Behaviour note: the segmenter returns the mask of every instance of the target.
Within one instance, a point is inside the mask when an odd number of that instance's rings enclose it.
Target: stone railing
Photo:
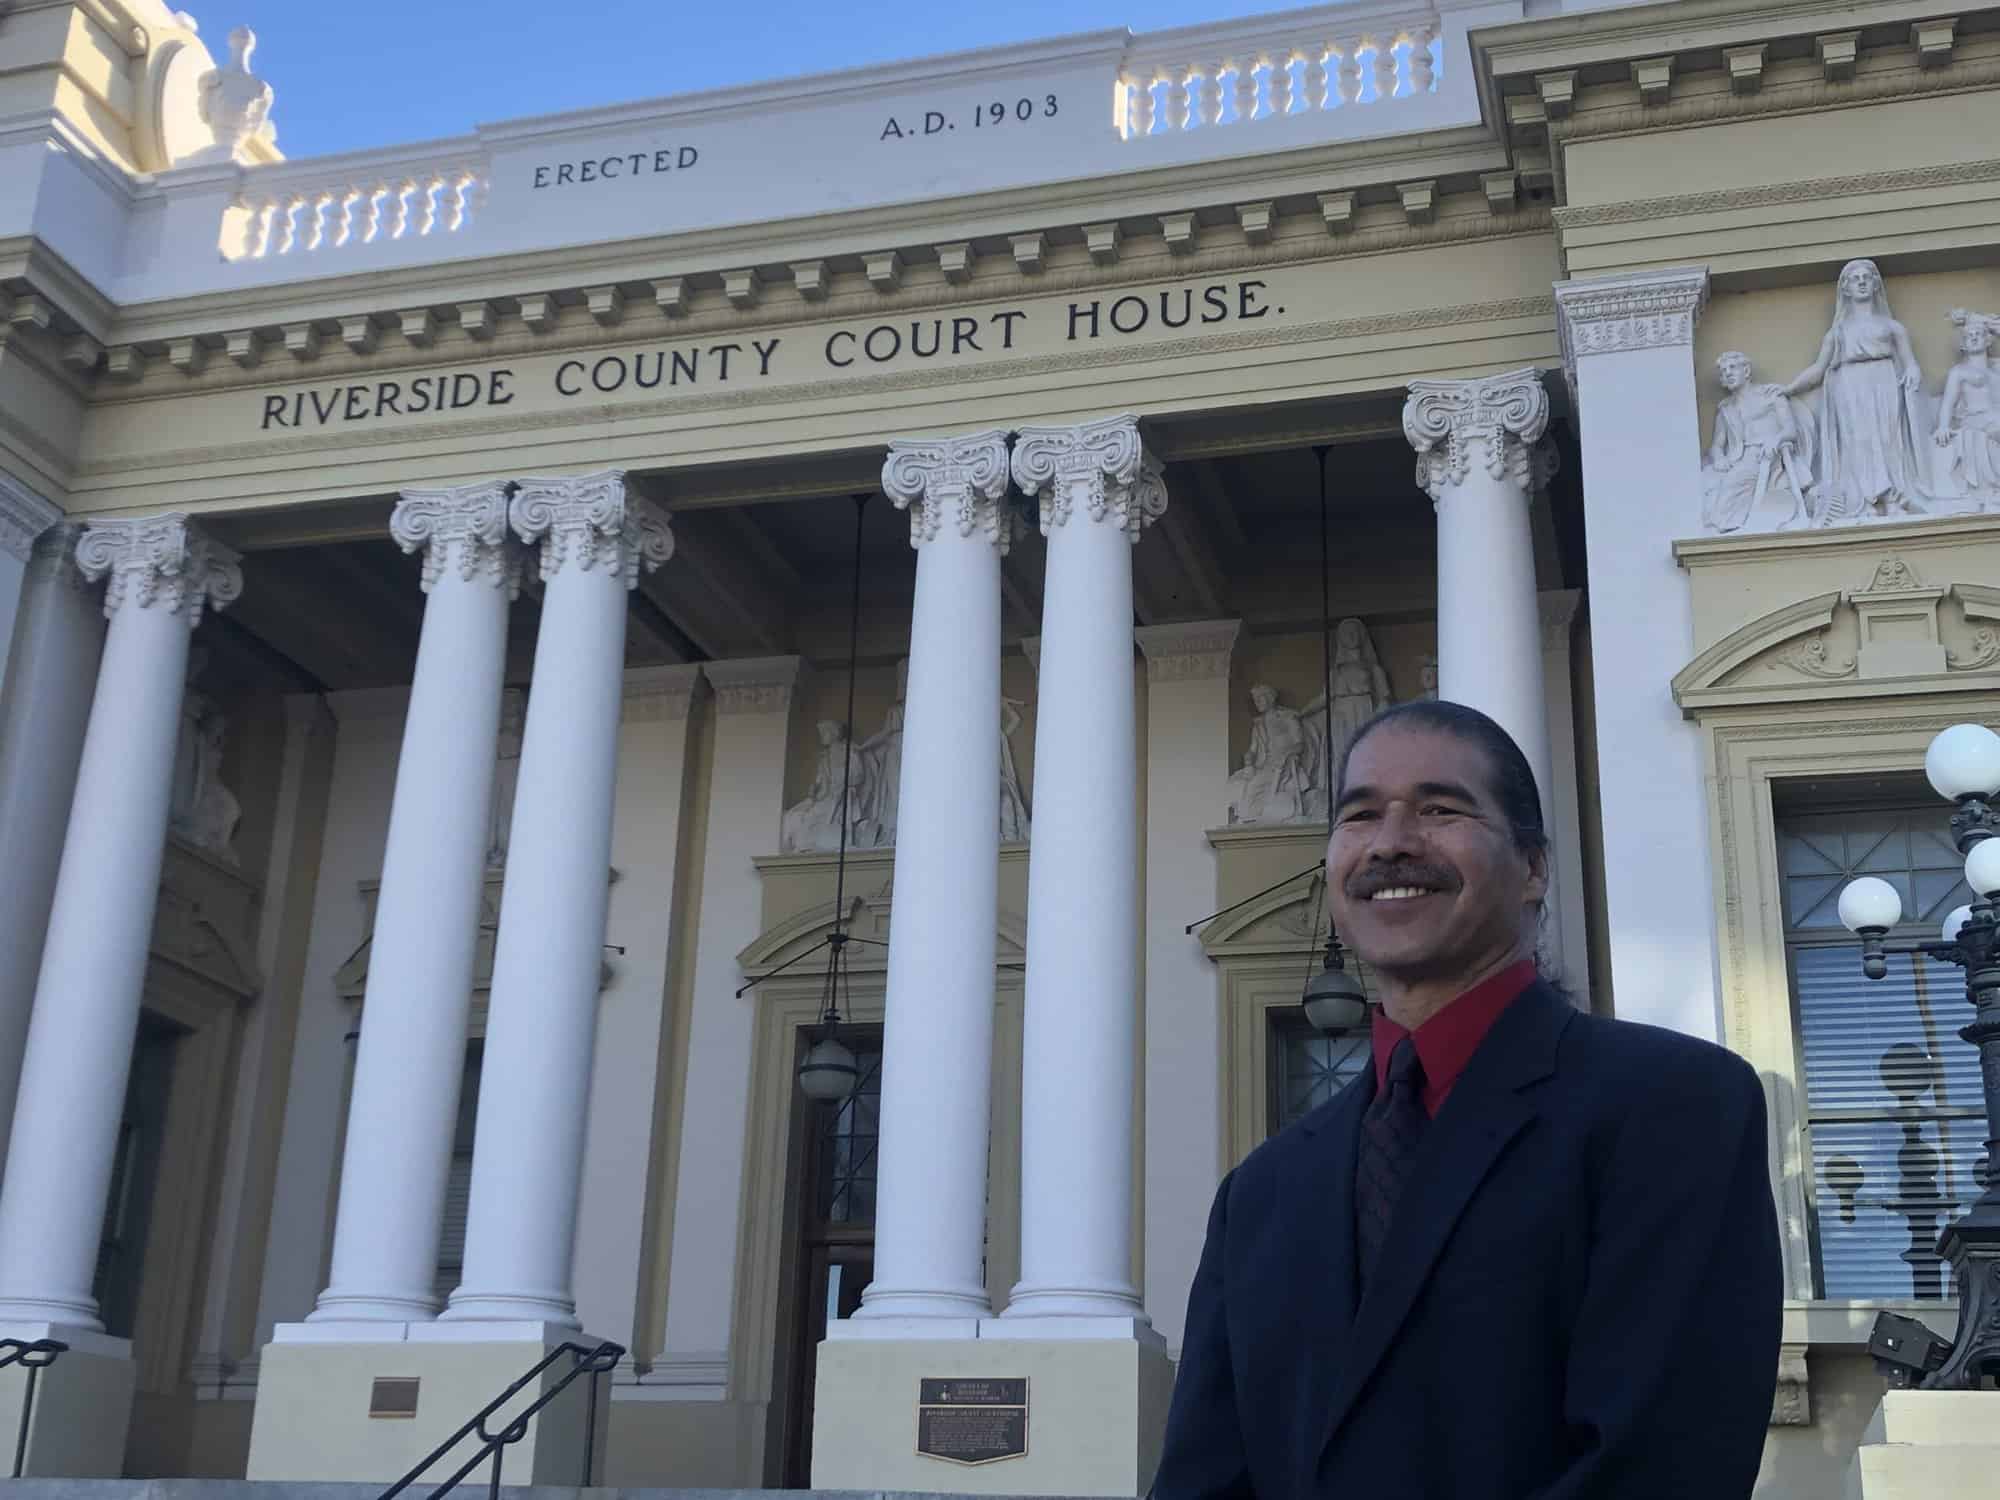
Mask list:
[[[375,243],[455,234],[466,228],[484,199],[490,178],[477,148],[440,157],[389,158],[377,162],[350,159],[250,170],[240,193],[225,214],[220,244],[230,260],[252,260],[358,250]]]
[[[1333,110],[1387,105],[1436,91],[1443,66],[1440,18],[1434,9],[1415,7],[1371,14],[1314,13],[1301,28],[1299,16],[1275,18],[1297,29],[1244,28],[1237,34],[1211,26],[1147,37],[1130,49],[1119,70],[1113,111],[1126,141],[1232,125],[1263,122]]]

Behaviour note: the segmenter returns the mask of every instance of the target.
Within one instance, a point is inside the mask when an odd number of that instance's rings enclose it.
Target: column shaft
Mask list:
[[[1004,434],[993,431],[931,443],[892,443],[883,486],[894,503],[912,507],[912,540],[918,551],[906,702],[884,1028],[874,1272],[860,1318],[925,1317],[948,1322],[937,1331],[972,1335],[960,1321],[990,1315],[983,1268],[992,1047],[999,832],[1000,558],[1012,520],[1006,512],[1007,454]]]
[[[103,613],[75,565],[75,548],[83,527],[67,523],[51,526],[35,542],[24,577],[0,701],[0,877],[0,1161],[4,1161],[38,972],[104,637]]]
[[[1404,416],[1405,433],[1419,454],[1418,478],[1434,499],[1438,520],[1438,576],[1439,696],[1486,712],[1515,738],[1534,771],[1546,819],[1553,803],[1539,611],[1529,507],[1530,447],[1545,429],[1549,406],[1538,371],[1526,369],[1480,380],[1412,382]]]
[[[91,579],[109,575],[105,607],[110,619],[43,949],[0,1205],[0,1319],[100,1327],[92,1287],[157,899],[191,629],[205,601],[221,606],[241,592],[235,554],[207,540],[184,516],[91,525],[78,545],[78,564]]]
[[[525,542],[540,543],[545,592],[527,712],[490,999],[468,1216],[464,1278],[443,1316],[452,1319],[523,1319],[573,1325],[572,1251],[599,988],[602,980],[627,599],[641,564],[656,568],[672,551],[664,517],[625,489],[623,474],[613,472],[572,479],[524,480],[512,505],[512,524]]]
[[[1065,428],[1028,428],[1020,432],[1011,467],[1022,489],[1042,495],[1043,528],[1049,539],[1038,699],[1034,845],[1030,860],[1023,1055],[1021,1276],[1005,1312],[1010,1319],[1058,1315],[1144,1320],[1132,1273],[1132,1116],[1138,1035],[1137,785],[1131,546],[1144,525],[1165,509],[1165,486],[1140,444],[1135,421],[1127,416]]]
[[[308,1321],[428,1319],[437,1312],[434,1282],[471,1000],[504,667],[509,600],[518,586],[518,564],[506,535],[507,486],[493,482],[452,491],[406,491],[391,521],[391,532],[407,552],[425,548],[424,587],[428,593],[392,803],[346,1134],[330,1279]]]

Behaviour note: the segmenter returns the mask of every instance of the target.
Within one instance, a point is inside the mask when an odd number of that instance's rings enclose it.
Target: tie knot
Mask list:
[[[1412,1037],[1406,1036],[1397,1042],[1390,1056],[1387,1073],[1387,1083],[1391,1089],[1401,1086],[1420,1088],[1423,1080],[1423,1069]]]

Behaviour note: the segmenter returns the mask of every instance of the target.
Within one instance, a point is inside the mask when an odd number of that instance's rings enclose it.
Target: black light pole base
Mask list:
[[[1960,1316],[1952,1349],[1944,1364],[1921,1381],[1922,1389],[1978,1390],[1984,1376],[2000,1377],[2000,1202],[1991,1193],[1946,1229],[1939,1242],[1939,1252],[1952,1268],[1956,1281]]]

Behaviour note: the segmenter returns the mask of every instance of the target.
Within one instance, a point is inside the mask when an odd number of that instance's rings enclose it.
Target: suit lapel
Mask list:
[[[1318,1407],[1326,1414],[1326,1433],[1315,1454],[1321,1457],[1403,1324],[1465,1208],[1509,1144],[1532,1122],[1538,1111],[1532,1096],[1521,1092],[1553,1071],[1555,1044],[1571,1010],[1558,996],[1538,984],[1526,991],[1502,1015],[1475,1054],[1425,1138],[1383,1248],[1375,1276],[1355,1312],[1345,1347],[1337,1350],[1330,1396]],[[1347,1286],[1356,1283],[1352,1228],[1354,1167],[1358,1148],[1360,1111],[1356,1111],[1347,1151],[1344,1193]]]
[[[1281,1315],[1313,1320],[1290,1336],[1300,1338],[1311,1397],[1310,1410],[1325,1410],[1332,1398],[1350,1336],[1358,1281],[1354,1232],[1354,1183],[1361,1117],[1375,1094],[1372,1062],[1358,1079],[1302,1122],[1310,1140],[1305,1174],[1297,1186],[1300,1226],[1297,1240],[1299,1263],[1295,1285],[1326,1288],[1327,1295],[1306,1297]]]

